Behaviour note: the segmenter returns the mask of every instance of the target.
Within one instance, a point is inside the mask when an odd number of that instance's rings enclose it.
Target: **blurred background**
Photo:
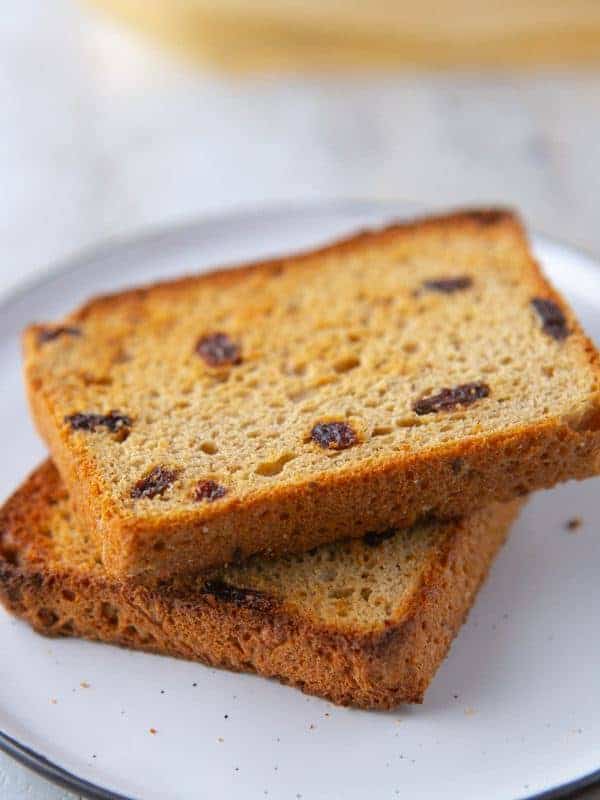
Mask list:
[[[335,198],[407,199],[428,207],[500,201],[520,206],[532,226],[600,253],[600,227],[597,207],[600,182],[600,3],[596,0],[492,0],[488,3],[472,0],[369,0],[199,0],[4,0],[0,24],[0,118],[2,262],[0,275],[3,285],[107,237],[232,209]]]
[[[469,204],[500,203],[518,206],[531,226],[600,255],[600,8],[599,0],[418,0],[117,0],[4,0],[0,17],[0,160],[1,292],[58,261],[109,238],[234,210],[340,199],[406,200],[428,209]],[[71,797],[0,756],[0,796],[43,800]]]

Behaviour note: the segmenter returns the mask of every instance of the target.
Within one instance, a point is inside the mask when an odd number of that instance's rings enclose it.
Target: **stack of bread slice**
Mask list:
[[[531,256],[521,222],[508,211],[483,209],[430,218],[365,233],[310,253],[174,281],[97,298],[57,323],[30,326],[25,333],[25,377],[34,420],[53,458],[38,468],[0,510],[0,596],[6,607],[44,634],[79,636],[271,676],[339,703],[381,708],[421,700],[529,492],[600,473],[600,360],[564,300],[551,288]]]

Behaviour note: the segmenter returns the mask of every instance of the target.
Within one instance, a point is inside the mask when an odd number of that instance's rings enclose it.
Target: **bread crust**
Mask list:
[[[361,537],[366,531],[406,525],[431,512],[448,519],[496,501],[504,501],[572,478],[581,479],[600,472],[600,362],[593,344],[586,338],[564,301],[550,286],[532,260],[534,279],[542,296],[553,300],[566,315],[573,339],[578,341],[581,364],[593,375],[597,388],[569,418],[546,418],[535,424],[514,425],[509,431],[433,447],[414,453],[389,454],[384,464],[352,465],[301,483],[271,486],[239,499],[234,497],[193,509],[173,510],[159,516],[135,516],[115,507],[107,496],[101,475],[86,449],[76,445],[35,375],[39,326],[31,326],[25,333],[26,379],[33,417],[63,476],[82,526],[95,533],[102,547],[104,565],[112,575],[133,577],[148,583],[175,575],[209,569],[257,553],[271,555],[303,551],[343,536]],[[73,325],[106,308],[154,293],[176,293],[193,284],[216,283],[225,287],[258,274],[275,274],[284,267],[310,265],[316,259],[350,253],[426,230],[518,237],[526,248],[524,232],[517,218],[506,210],[466,211],[364,233],[310,253],[179,280],[92,300],[66,320]]]
[[[426,690],[469,610],[494,557],[523,501],[497,504],[460,521],[447,523],[409,600],[390,619],[368,631],[325,624],[280,597],[241,594],[233,597],[187,590],[173,584],[158,589],[112,578],[101,567],[87,570],[52,566],[46,530],[51,506],[66,495],[53,464],[47,462],[30,477],[0,511],[0,600],[10,612],[20,617],[41,633],[53,636],[76,636],[187,659],[237,671],[255,672],[341,704],[367,708],[390,708],[405,702],[421,703]]]

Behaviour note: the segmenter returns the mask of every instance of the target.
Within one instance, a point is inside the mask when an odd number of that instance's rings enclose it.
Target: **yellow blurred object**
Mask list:
[[[271,0],[90,0],[192,57],[215,62],[227,69],[239,70],[282,69],[312,69],[353,66],[380,66],[394,64],[429,66],[500,66],[600,62],[600,0],[489,0],[419,1],[401,0]]]

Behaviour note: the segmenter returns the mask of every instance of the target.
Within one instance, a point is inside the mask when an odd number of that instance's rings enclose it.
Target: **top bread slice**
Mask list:
[[[258,553],[300,552],[325,542],[412,523],[427,513],[448,519],[571,478],[582,478],[600,472],[600,372],[598,355],[562,298],[549,286],[532,257],[520,221],[510,212],[490,210],[455,213],[364,233],[312,253],[183,279],[96,299],[56,324],[31,326],[25,333],[25,375],[34,417],[67,486],[79,524],[99,538],[104,566],[111,574],[150,580],[207,569]]]

